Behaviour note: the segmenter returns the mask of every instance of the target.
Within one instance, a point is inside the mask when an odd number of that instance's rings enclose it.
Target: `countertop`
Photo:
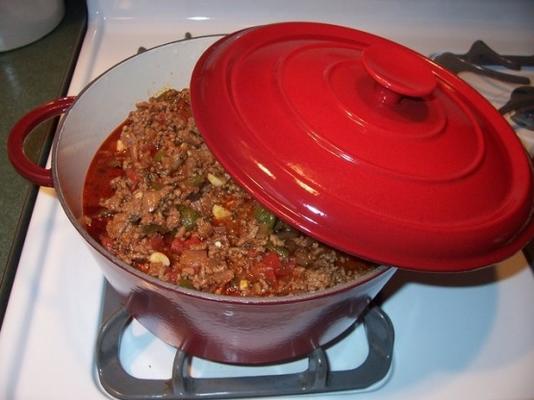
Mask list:
[[[17,49],[0,53],[0,108],[2,112],[0,118],[0,133],[2,141],[2,151],[0,151],[0,164],[1,168],[0,181],[0,323],[2,322],[10,291],[38,188],[19,176],[8,160],[6,149],[8,133],[17,120],[33,108],[43,103],[65,95],[71,75],[86,28],[87,16],[85,1],[75,0],[66,0],[65,5],[65,16],[58,26],[50,33],[38,41]],[[36,128],[28,140],[25,147],[26,154],[32,159],[44,164],[48,156],[55,121],[49,121]]]

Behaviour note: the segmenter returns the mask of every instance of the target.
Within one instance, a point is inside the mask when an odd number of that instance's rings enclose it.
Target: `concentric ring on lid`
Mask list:
[[[191,82],[193,113],[200,131],[211,150],[231,175],[260,201],[287,222],[319,240],[349,253],[384,264],[429,271],[455,271],[471,269],[502,260],[522,248],[534,235],[532,216],[534,199],[532,169],[522,145],[509,125],[487,101],[461,80],[412,50],[377,36],[349,28],[326,24],[294,22],[268,25],[247,29],[221,39],[206,51],[196,65]]]

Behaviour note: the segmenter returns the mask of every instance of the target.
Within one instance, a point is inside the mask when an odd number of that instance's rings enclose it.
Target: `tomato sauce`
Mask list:
[[[124,124],[120,124],[103,143],[93,159],[88,170],[83,191],[83,214],[91,219],[91,223],[87,227],[88,233],[97,240],[105,241],[107,223],[110,218],[105,209],[100,205],[101,199],[105,199],[111,197],[114,192],[111,182],[115,177],[124,176],[125,172],[122,168],[122,162],[125,156],[117,151],[117,144]]]

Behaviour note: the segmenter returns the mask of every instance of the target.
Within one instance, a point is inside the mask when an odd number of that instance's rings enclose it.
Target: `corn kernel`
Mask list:
[[[207,177],[209,181],[213,186],[218,187],[223,186],[225,183],[226,182],[222,179],[208,172]]]
[[[240,279],[239,286],[240,290],[245,290],[249,287],[249,283],[248,280],[244,279],[242,279],[241,281]]]
[[[212,212],[215,218],[215,219],[219,220],[227,218],[231,216],[231,212],[223,207],[219,205],[214,205],[212,209]]]
[[[152,263],[159,263],[166,267],[170,266],[170,261],[168,257],[164,254],[160,252],[154,252],[149,256],[149,261]]]

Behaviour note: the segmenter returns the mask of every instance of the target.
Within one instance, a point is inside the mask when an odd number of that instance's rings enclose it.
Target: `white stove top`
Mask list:
[[[534,381],[531,377],[534,366],[534,273],[520,252],[502,264],[469,274],[455,275],[417,274],[399,271],[381,295],[384,301],[383,308],[392,319],[396,335],[393,364],[389,377],[366,391],[287,397],[283,399],[324,398],[355,399],[534,399]],[[69,92],[74,96],[90,81],[117,62],[137,52],[139,46],[149,47],[181,38],[188,32],[194,35],[229,32],[249,25],[286,20],[316,20],[351,26],[390,38],[426,54],[442,51],[465,52],[475,39],[483,39],[497,51],[509,54],[532,54],[534,47],[534,3],[526,1],[495,2],[415,1],[225,1],[104,1],[88,1],[90,19],[87,33]],[[41,189],[36,203],[0,337],[0,399],[104,399],[108,397],[99,386],[95,371],[93,355],[101,306],[103,277],[82,240],[66,218],[52,189]],[[139,377],[169,377],[173,351],[134,322],[124,336],[122,356],[127,370]],[[366,346],[362,329],[358,328],[345,340],[330,351],[334,367],[341,369],[354,367],[365,358]],[[502,97],[503,84],[488,83],[478,78],[465,76],[498,107],[509,97]],[[224,376],[234,373],[234,368],[197,360],[193,364],[194,376]],[[300,361],[285,367],[270,367],[269,373],[293,372],[305,368]],[[255,368],[238,368],[238,374],[265,373]],[[346,356],[354,351],[355,360]],[[514,87],[504,85],[506,91]]]

